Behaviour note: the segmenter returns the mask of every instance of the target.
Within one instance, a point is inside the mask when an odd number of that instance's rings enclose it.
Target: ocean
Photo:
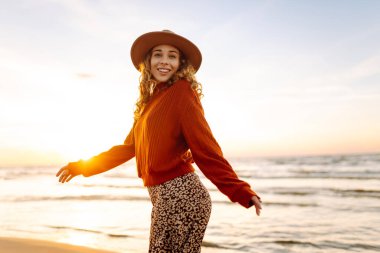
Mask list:
[[[202,181],[209,190],[213,201],[213,209],[201,252],[239,253],[248,252],[272,253],[277,252],[380,252],[380,154],[362,154],[360,155],[345,155],[298,157],[228,159],[240,178],[248,182],[263,200],[262,216],[257,217],[253,209],[247,209],[235,203],[230,203],[227,197],[223,195],[198,171]],[[137,178],[134,160],[103,174],[88,178],[77,177],[67,184],[59,184],[55,174],[59,168],[55,167],[0,167],[0,236],[42,239],[111,250],[118,252],[147,252],[149,233],[151,205],[147,191],[142,185],[141,179]]]

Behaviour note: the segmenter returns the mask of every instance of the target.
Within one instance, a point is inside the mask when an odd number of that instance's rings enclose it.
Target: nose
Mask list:
[[[160,58],[160,64],[164,65],[168,65],[169,64],[168,61],[168,57],[166,56],[164,56]]]

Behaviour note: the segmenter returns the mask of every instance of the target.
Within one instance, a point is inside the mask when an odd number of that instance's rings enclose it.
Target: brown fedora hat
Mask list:
[[[131,58],[134,65],[137,70],[139,70],[139,64],[143,62],[146,55],[153,47],[164,44],[167,44],[175,47],[182,52],[192,65],[196,71],[199,69],[202,61],[202,56],[200,51],[196,45],[187,39],[168,30],[161,31],[149,32],[142,35],[135,40],[131,48]]]

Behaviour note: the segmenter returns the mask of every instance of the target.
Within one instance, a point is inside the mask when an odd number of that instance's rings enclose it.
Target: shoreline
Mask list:
[[[110,251],[104,250],[100,250],[86,247],[62,243],[51,241],[35,239],[28,238],[6,237],[0,237],[0,246],[1,252],[8,253],[27,253],[31,252],[36,253],[47,253],[45,252],[54,253],[117,253]]]

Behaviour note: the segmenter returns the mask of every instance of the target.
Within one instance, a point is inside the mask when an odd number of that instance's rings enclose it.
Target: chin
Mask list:
[[[166,82],[170,80],[172,77],[171,75],[170,77],[162,78],[163,77],[157,78],[155,78],[156,81],[160,83],[162,82]]]

